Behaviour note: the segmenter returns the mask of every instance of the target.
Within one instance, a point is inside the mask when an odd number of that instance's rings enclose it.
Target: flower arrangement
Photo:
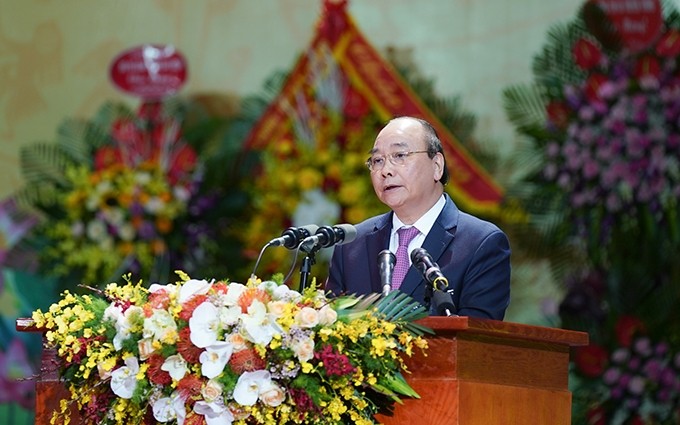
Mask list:
[[[619,317],[615,325],[616,337],[611,347],[605,347],[598,344],[577,348],[574,358],[574,368],[582,386],[590,388],[590,391],[575,394],[575,397],[584,397],[583,403],[590,407],[586,413],[587,423],[592,425],[609,424],[677,423],[680,419],[680,352],[674,349],[665,341],[652,340],[645,330],[645,326],[638,317],[624,315]]]
[[[592,344],[574,356],[571,380],[574,395],[573,422],[593,424],[650,424],[678,422],[675,383],[677,376],[676,355],[680,350],[680,318],[677,307],[680,298],[680,265],[676,260],[680,247],[680,215],[677,208],[680,191],[680,120],[680,61],[680,17],[671,4],[664,5],[660,35],[644,48],[629,49],[597,1],[586,1],[574,21],[551,28],[548,42],[534,60],[534,85],[511,87],[504,92],[507,113],[519,133],[527,137],[529,145],[520,158],[527,166],[524,178],[507,192],[520,198],[530,215],[527,235],[536,251],[549,256],[556,280],[565,287],[556,318],[564,328],[588,331]],[[621,338],[619,328],[632,316],[641,318],[646,325],[636,328],[635,337]]]
[[[164,285],[154,284],[147,289],[139,283],[110,284],[96,296],[66,293],[45,312],[38,310],[32,315],[36,325],[44,330],[48,346],[55,347],[62,364],[61,374],[71,394],[71,400],[62,400],[60,411],[55,413],[53,424],[65,418],[74,403],[84,423],[111,424],[144,424],[153,423],[194,424],[299,423],[374,423],[373,416],[381,406],[400,400],[401,396],[418,397],[401,375],[406,369],[401,356],[428,348],[422,333],[430,330],[412,322],[427,313],[403,293],[380,299],[350,297],[329,299],[312,285],[300,293],[274,281],[263,281],[253,276],[245,283],[193,279],[179,271],[180,281]]]
[[[210,211],[217,210],[217,187],[206,182],[207,163],[184,134],[190,130],[186,118],[192,102],[169,99],[162,102],[142,103],[136,113],[121,105],[106,104],[91,121],[68,120],[62,127],[56,143],[31,145],[22,151],[22,170],[28,182],[14,197],[43,218],[27,237],[38,251],[41,272],[70,281],[105,282],[126,272],[155,279],[166,279],[172,269],[181,268],[191,271],[210,255],[206,244],[215,236]]]
[[[680,97],[678,93],[680,86],[677,57],[680,52],[680,31],[671,27],[657,43],[654,50],[637,55],[606,56],[595,38],[584,35],[573,44],[574,63],[585,72],[584,80],[564,85],[561,96],[550,101],[546,107],[548,130],[555,135],[544,146],[545,161],[543,175],[547,182],[568,194],[568,202],[577,220],[579,233],[586,238],[593,234],[598,235],[597,241],[608,243],[614,228],[629,226],[643,215],[656,224],[671,230],[677,225],[677,200],[680,196]]]
[[[98,278],[98,272],[103,270],[107,277],[121,268],[151,269],[155,258],[167,253],[168,247],[165,236],[172,232],[177,219],[187,213],[188,202],[197,191],[197,152],[181,141],[177,122],[169,119],[166,123],[158,116],[140,116],[141,123],[134,120],[120,120],[115,122],[112,131],[112,144],[99,147],[95,150],[93,166],[75,165],[65,169],[65,183],[69,187],[58,201],[59,206],[67,213],[63,218],[52,223],[46,233],[56,243],[45,250],[49,258],[62,259],[55,267],[56,273],[65,274],[72,268],[83,268],[85,280],[92,281]],[[153,125],[151,132],[144,128],[147,124]]]
[[[570,26],[555,28],[551,34],[551,42],[535,60],[536,87],[530,92],[521,88],[511,88],[505,92],[508,112],[520,131],[536,142],[537,170],[531,177],[538,197],[551,197],[555,206],[559,205],[568,219],[563,222],[569,225],[562,233],[576,233],[589,250],[589,254],[602,263],[607,263],[613,257],[607,253],[620,244],[621,232],[636,232],[639,239],[652,240],[656,245],[660,236],[654,229],[669,232],[676,243],[680,240],[678,206],[680,191],[680,149],[679,126],[680,110],[678,57],[680,53],[680,25],[669,10],[663,34],[651,46],[641,51],[629,51],[602,35],[609,24],[604,17],[593,18],[594,2],[588,2],[580,15]]]

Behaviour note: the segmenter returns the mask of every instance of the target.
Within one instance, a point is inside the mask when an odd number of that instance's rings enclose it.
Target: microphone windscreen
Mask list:
[[[320,226],[318,226],[314,224],[310,224],[300,227],[301,228],[299,229],[303,231],[303,233],[301,240],[316,233],[319,227]]]
[[[356,239],[357,233],[356,227],[350,224],[341,224],[334,226],[342,230],[344,234],[343,240],[338,244],[343,244],[351,242],[355,239]]]
[[[417,263],[421,262],[424,258],[428,258],[425,256],[429,255],[425,249],[421,248],[416,248],[411,251],[411,255],[410,255],[412,263]]]

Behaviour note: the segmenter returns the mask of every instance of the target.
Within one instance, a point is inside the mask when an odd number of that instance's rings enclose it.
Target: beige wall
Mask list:
[[[305,0],[0,0],[0,171],[0,199],[22,184],[18,166],[18,152],[22,145],[53,139],[58,125],[67,117],[89,117],[105,100],[132,99],[116,92],[106,78],[110,59],[125,48],[148,42],[175,44],[188,59],[190,77],[183,93],[214,91],[242,95],[257,93],[274,70],[289,69],[310,41],[321,7],[321,1]],[[509,84],[530,82],[531,60],[543,44],[548,26],[572,19],[582,0],[379,0],[353,0],[348,9],[369,41],[381,50],[388,46],[410,49],[422,73],[436,81],[436,87],[442,95],[461,95],[466,107],[477,115],[479,123],[478,138],[494,141],[504,153],[512,149],[514,137],[502,110],[501,90]]]

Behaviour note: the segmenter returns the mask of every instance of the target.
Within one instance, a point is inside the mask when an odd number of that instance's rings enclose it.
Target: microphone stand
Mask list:
[[[311,273],[311,268],[316,262],[315,258],[315,254],[322,246],[315,244],[309,248],[301,245],[300,247],[306,254],[301,263],[300,268],[300,279],[299,292],[301,293],[305,290],[308,285],[309,277]]]
[[[433,286],[429,283],[427,279],[425,279],[425,283],[426,283],[425,287],[424,296],[424,306],[428,312],[430,312],[431,302],[433,294]]]
[[[449,292],[435,289],[430,289],[434,303],[434,312],[441,316],[458,316],[455,313],[456,310],[452,298],[451,294]]]

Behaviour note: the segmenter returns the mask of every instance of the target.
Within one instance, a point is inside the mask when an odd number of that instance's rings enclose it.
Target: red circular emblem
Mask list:
[[[149,44],[136,47],[125,51],[118,55],[113,61],[110,68],[110,77],[116,87],[124,92],[138,96],[146,100],[155,100],[164,98],[177,92],[185,83],[187,76],[187,70],[186,59],[171,45],[155,45]]]
[[[620,35],[622,41],[631,51],[636,52],[646,49],[657,39],[661,32],[663,25],[663,18],[661,8],[660,0],[594,0],[610,19]]]

